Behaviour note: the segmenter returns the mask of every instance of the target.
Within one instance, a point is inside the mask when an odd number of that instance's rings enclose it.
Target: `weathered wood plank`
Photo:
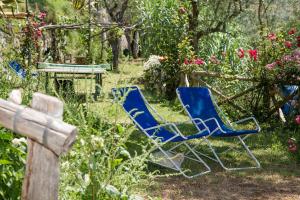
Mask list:
[[[54,97],[50,96],[40,93],[34,93],[33,96],[31,106],[33,109],[44,113],[49,115],[57,119],[62,120],[63,114],[63,102],[58,99]]]
[[[58,156],[51,151],[45,147],[34,141],[28,138],[28,155],[27,159],[25,176],[22,188],[22,200],[57,200],[58,198],[59,172],[59,160]]]
[[[26,166],[26,171],[22,189],[22,200],[58,200],[59,176],[59,157],[47,148],[36,142],[31,139],[28,139],[28,154]],[[36,110],[44,113],[54,117],[59,120],[62,120],[63,116],[63,102],[53,97],[39,93],[35,93],[32,100],[31,107]]]
[[[58,155],[67,151],[73,143],[75,139],[77,133],[77,129],[73,126],[61,121],[61,119],[57,119],[46,114],[37,111],[33,109],[29,108],[7,101],[0,99],[0,125],[22,135],[30,138],[38,142],[48,148],[54,152]]]

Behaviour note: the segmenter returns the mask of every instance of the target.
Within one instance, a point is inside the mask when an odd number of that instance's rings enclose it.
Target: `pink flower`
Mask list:
[[[201,65],[205,64],[205,62],[200,58],[196,58],[198,59],[194,60],[194,64]]]
[[[276,62],[272,62],[274,63],[267,64],[265,67],[269,70],[271,70],[275,68],[277,64]]]
[[[272,40],[270,41],[276,40],[277,37],[276,37],[275,33],[271,33],[268,35],[268,39]]]
[[[292,47],[292,43],[289,41],[285,41],[284,43],[285,47],[290,48]]]
[[[297,58],[300,58],[300,50],[296,50],[293,52],[293,56]]]
[[[39,16],[37,17],[41,20],[44,19],[46,17],[46,13],[44,12],[40,12]]]
[[[288,32],[289,35],[292,35],[296,33],[296,28],[291,28]]]
[[[239,58],[241,59],[244,58],[245,54],[243,49],[241,48],[239,48],[237,53]]]
[[[299,125],[300,125],[300,115],[297,115],[295,119],[296,124]]]
[[[283,61],[288,62],[293,61],[293,57],[289,55],[285,55],[284,57],[283,55]]]
[[[257,61],[257,50],[255,49],[251,50],[253,49],[248,50],[248,51],[250,58],[254,60],[255,61]]]

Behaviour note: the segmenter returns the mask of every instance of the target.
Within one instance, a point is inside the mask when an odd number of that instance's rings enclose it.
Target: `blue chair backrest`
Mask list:
[[[140,91],[137,87],[133,86],[134,87],[129,87],[123,88],[113,89],[114,95],[120,98],[120,97],[125,99],[120,99],[123,101],[122,105],[126,112],[144,129],[159,125],[158,123],[148,109],[140,92]]]
[[[123,108],[131,117],[136,124],[138,124],[138,127],[143,130],[148,128],[160,125],[149,110],[143,97],[138,87],[134,86],[133,87],[117,88],[112,89],[113,95],[120,100],[121,100]],[[154,133],[156,137],[160,137],[162,141],[168,140],[170,138],[174,136],[174,133],[172,133],[168,131],[164,128],[160,128],[160,129],[146,131],[148,135],[152,136]]]
[[[216,110],[213,102],[212,99],[210,90],[208,88],[198,87],[178,87],[177,90],[178,95],[182,103],[189,114],[191,118],[201,118],[202,120],[206,120],[210,118],[216,118],[219,123],[221,127],[227,129],[227,128],[219,116],[218,112]],[[212,121],[210,121],[207,125],[211,131],[215,129],[216,127],[216,123]]]
[[[22,68],[21,64],[20,64],[16,61],[12,61],[10,62],[9,63],[9,67],[13,69],[18,76],[23,79],[24,79],[26,75],[26,71]]]

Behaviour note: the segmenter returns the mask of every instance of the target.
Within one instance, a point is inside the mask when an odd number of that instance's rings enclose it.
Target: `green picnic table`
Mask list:
[[[97,98],[100,94],[101,88],[103,84],[102,81],[102,74],[104,74],[108,68],[109,70],[110,68],[110,64],[87,65],[67,64],[45,63],[44,63],[38,63],[38,69],[37,71],[41,73],[41,72],[46,74],[45,89],[48,93],[49,78],[54,78],[57,82],[57,79],[70,79],[70,77],[73,79],[82,79],[82,78],[86,79],[87,76],[92,77],[95,81],[95,89],[94,98],[97,99]],[[54,77],[52,77],[48,75],[52,73],[54,73]]]

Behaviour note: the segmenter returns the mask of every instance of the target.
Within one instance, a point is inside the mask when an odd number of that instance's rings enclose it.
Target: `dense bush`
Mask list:
[[[138,196],[133,194],[138,191],[137,188],[141,189],[144,184],[148,186],[151,174],[146,171],[146,158],[148,155],[145,145],[137,144],[131,137],[132,129],[117,123],[113,123],[108,121],[97,113],[89,110],[84,106],[75,106],[70,104],[66,106],[67,112],[65,118],[69,123],[77,125],[79,129],[79,134],[76,143],[69,154],[62,160],[62,176],[60,198],[63,199],[125,199],[138,199]],[[118,109],[115,104],[109,113],[116,113],[112,115],[117,115]],[[132,143],[134,143],[134,149],[131,149]]]
[[[146,149],[147,143],[137,143],[132,139],[131,135],[134,129],[129,126],[125,126],[114,121],[109,121],[105,115],[100,115],[95,110],[93,103],[79,104],[71,95],[65,101],[65,110],[64,121],[77,126],[79,130],[77,140],[72,149],[61,161],[60,195],[60,199],[109,199],[130,199],[132,200],[141,198],[136,193],[142,190],[144,185],[150,185],[152,174],[147,171],[146,158],[149,155]],[[20,198],[22,182],[25,170],[26,150],[26,140],[0,127],[0,199],[14,200]],[[35,79],[22,80],[12,74],[1,73],[0,84],[0,98],[6,99],[10,91],[17,86],[23,88],[23,104],[28,105],[35,88],[37,80]],[[109,114],[117,120],[119,107],[112,103]]]

